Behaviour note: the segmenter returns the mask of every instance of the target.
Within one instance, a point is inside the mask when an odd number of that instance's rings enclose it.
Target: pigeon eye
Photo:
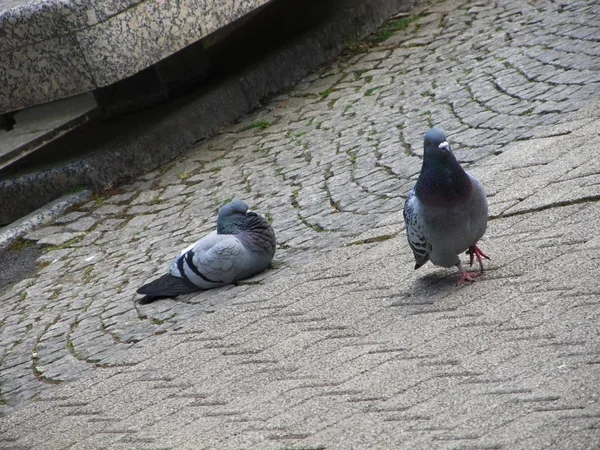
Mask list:
[[[431,141],[427,141],[426,144],[428,146],[432,146],[433,145]]]

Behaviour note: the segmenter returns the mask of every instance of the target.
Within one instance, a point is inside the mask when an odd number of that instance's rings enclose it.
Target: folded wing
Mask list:
[[[417,269],[427,262],[430,258],[431,246],[428,242],[424,233],[423,228],[418,215],[418,200],[413,191],[411,191],[406,200],[403,212],[409,246],[411,247],[416,262],[415,269]]]

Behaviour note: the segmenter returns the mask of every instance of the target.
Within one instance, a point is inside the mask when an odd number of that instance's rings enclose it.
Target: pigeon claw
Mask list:
[[[461,277],[458,281],[456,285],[459,286],[466,282],[466,281],[470,282],[474,282],[475,280],[482,272],[467,272],[463,267],[461,263],[460,262],[455,266],[459,269]]]
[[[462,285],[465,281],[474,282],[476,278],[480,275],[480,273],[474,272],[467,272],[463,270],[461,270],[461,278],[458,280],[457,285],[458,286]]]
[[[480,272],[483,272],[483,262],[482,258],[484,258],[490,260],[490,257],[481,250],[478,246],[474,244],[474,245],[470,246],[466,253],[469,254],[470,258],[470,266],[472,266],[474,261],[474,258],[477,257],[478,262],[480,266]]]

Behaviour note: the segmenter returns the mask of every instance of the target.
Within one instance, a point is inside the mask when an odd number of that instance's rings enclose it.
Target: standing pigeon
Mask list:
[[[179,257],[173,262],[168,273],[157,279],[139,288],[137,292],[148,297],[141,302],[148,303],[158,298],[175,296],[222,286],[246,278],[263,271],[269,266],[275,253],[276,239],[271,225],[262,217],[248,210],[247,204],[239,200],[234,200],[220,209],[217,221],[217,230],[204,237],[183,251]]]
[[[409,244],[414,254],[416,270],[430,259],[433,264],[444,267],[458,266],[461,276],[457,285],[474,280],[480,273],[467,273],[462,266],[458,254],[465,252],[470,255],[471,266],[476,255],[480,266],[480,272],[484,272],[482,258],[490,258],[478,248],[476,244],[486,231],[488,207],[486,196],[483,187],[476,178],[464,171],[452,153],[445,134],[441,129],[433,128],[425,134],[423,163],[417,182],[408,195],[404,208],[404,216]]]

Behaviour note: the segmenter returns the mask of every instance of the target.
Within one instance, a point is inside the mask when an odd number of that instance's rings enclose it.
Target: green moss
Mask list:
[[[86,187],[79,185],[76,186],[70,189],[67,193],[69,194],[73,194],[81,192],[86,189],[84,188]]]
[[[376,162],[376,167],[379,167],[389,175],[393,176],[397,176],[396,175],[390,167],[384,164],[382,164],[378,162]],[[411,156],[410,154],[407,156]]]
[[[376,89],[377,88],[370,88],[366,90],[364,95],[367,96],[372,96]]]
[[[434,99],[435,101],[435,94],[433,92],[429,91],[426,91],[422,93],[421,94],[422,97],[426,97],[433,101]]]
[[[360,32],[356,30],[351,30],[347,35],[344,41],[345,48],[352,53],[358,53],[362,51],[368,47],[361,39]]]
[[[409,28],[410,24],[420,19],[422,17],[419,15],[414,15],[416,16],[400,18],[393,20],[391,20],[384,24],[375,38],[375,42],[382,42],[388,39],[396,32],[405,30]]]
[[[24,239],[25,238],[19,238],[10,245],[9,248],[12,251],[21,251],[34,245],[32,241]]]
[[[320,225],[318,224],[313,224],[307,221],[299,214],[298,213],[298,218],[302,224],[311,229],[319,233],[321,232],[328,231]]]
[[[300,204],[299,206],[298,199],[301,189],[299,188],[292,192],[292,198],[291,203],[294,208],[300,209]]]
[[[534,109],[535,108],[530,108],[520,113],[519,116],[530,116],[532,113]]]
[[[158,195],[157,195],[148,202],[148,205],[154,205],[163,203],[165,201]]]
[[[257,120],[251,124],[249,128],[252,129],[256,129],[263,130],[269,128],[271,125],[271,123],[265,120]]]
[[[95,195],[93,199],[94,203],[95,206],[98,207],[102,206],[105,200],[105,198],[99,195]]]
[[[425,119],[427,122],[428,127],[431,128],[435,125],[433,125],[432,115],[430,111],[426,111],[424,114]]]
[[[77,243],[83,239],[83,236],[77,236],[62,244],[48,247],[46,250],[48,252],[68,248]]]
[[[333,89],[331,88],[328,89],[319,93],[320,99],[323,100],[327,98],[333,91]]]
[[[153,318],[152,317],[151,322],[155,325],[161,325],[167,322],[166,321],[166,320],[159,319]]]
[[[85,283],[89,283],[92,279],[92,278],[91,274],[93,270],[93,266],[91,265],[85,268],[83,275],[83,282]]]

